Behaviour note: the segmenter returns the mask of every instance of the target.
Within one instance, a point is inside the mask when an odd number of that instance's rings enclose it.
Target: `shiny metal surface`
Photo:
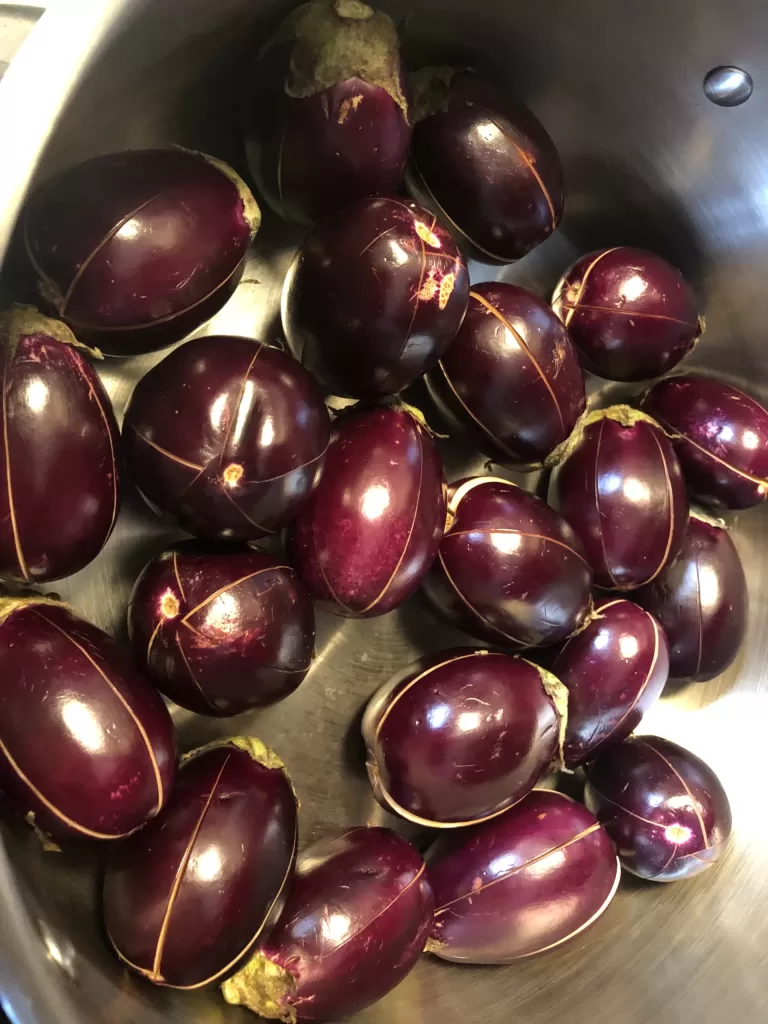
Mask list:
[[[703,88],[706,96],[715,104],[727,107],[740,105],[750,98],[754,85],[751,75],[743,69],[731,66],[722,66],[713,69],[705,76]]]
[[[420,60],[468,60],[497,72],[543,121],[562,152],[568,201],[562,228],[519,265],[500,271],[474,265],[474,281],[498,277],[547,293],[573,258],[590,249],[627,243],[654,249],[682,268],[699,292],[709,327],[690,361],[768,398],[768,360],[763,313],[768,254],[768,98],[758,85],[748,104],[728,109],[707,102],[701,85],[708,70],[730,60],[747,69],[763,68],[768,40],[768,8],[754,0],[649,1],[639,10],[610,0],[500,4],[497,0],[424,0],[389,7],[404,23],[408,50]],[[708,1024],[768,1018],[768,830],[762,774],[763,721],[768,713],[768,522],[764,508],[738,515],[733,533],[747,572],[753,611],[741,657],[720,680],[668,691],[641,726],[688,746],[716,769],[732,798],[736,837],[723,862],[699,878],[676,886],[654,886],[624,878],[618,897],[594,927],[547,956],[504,968],[461,968],[427,957],[393,994],[358,1018],[366,1024],[407,1024],[562,1020],[571,1024]],[[233,115],[245,98],[237,76],[240,55],[271,27],[283,5],[269,0],[125,0],[102,4],[64,56],[47,39],[56,96],[30,94],[26,119],[0,106],[9,163],[6,220],[48,132],[43,172],[112,148],[175,142],[210,151],[243,167]],[[152,988],[125,973],[107,949],[96,910],[97,850],[44,856],[34,835],[10,823],[0,853],[0,982],[8,1015],[23,1024],[157,1024],[161,1021],[246,1024],[248,1011],[226,1006],[216,993],[176,993]],[[306,682],[284,703],[224,724],[179,711],[176,717],[185,746],[236,730],[258,734],[285,758],[302,801],[301,844],[358,821],[391,822],[371,799],[358,729],[362,706],[377,686],[419,653],[466,642],[463,635],[439,624],[419,596],[406,607],[374,621],[352,622],[319,614],[318,655]],[[95,564],[55,588],[82,614],[122,637],[129,588],[145,561],[174,536],[129,495],[116,533]],[[280,284],[300,235],[267,215],[237,294],[204,330],[277,340]],[[100,368],[120,415],[133,385],[155,356]],[[455,444],[446,449],[448,478],[483,467],[479,455]],[[606,404],[632,393],[625,386],[595,385]],[[23,75],[15,61],[1,86]],[[70,97],[54,131],[55,112]]]

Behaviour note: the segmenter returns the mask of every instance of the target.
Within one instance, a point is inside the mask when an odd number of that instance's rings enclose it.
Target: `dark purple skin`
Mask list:
[[[193,990],[211,985],[234,971],[269,932],[281,912],[296,858],[298,834],[296,797],[284,768],[274,753],[258,741],[245,736],[213,745],[185,757],[167,808],[151,824],[119,846],[106,866],[103,895],[104,920],[108,937],[122,962],[157,985]]]
[[[289,559],[313,599],[329,612],[348,617],[369,617],[385,614],[404,602],[418,589],[436,556],[445,521],[445,481],[442,463],[432,436],[407,407],[384,406],[350,411],[336,420],[320,484],[289,530],[288,545]]]
[[[643,400],[642,408],[659,422],[670,435],[692,497],[701,504],[717,508],[742,509],[761,504],[768,494],[768,411],[754,399],[727,383],[695,373],[662,380],[652,387]]]
[[[16,306],[0,315],[0,372],[2,376],[3,431],[0,441],[4,471],[0,476],[0,577],[21,582],[48,582],[77,573],[97,556],[112,532],[119,509],[119,435],[112,407],[99,379],[65,324],[41,316],[33,307]]]
[[[606,749],[587,769],[585,803],[597,816],[616,845],[623,868],[642,878],[659,882],[672,882],[697,875],[719,859],[725,849],[732,825],[729,801],[720,781],[710,767],[694,754],[669,740],[651,736],[638,736]]]
[[[290,522],[308,499],[318,479],[330,435],[330,419],[321,395],[308,373],[289,356],[262,343],[238,337],[208,336],[197,338],[174,350],[139,381],[126,409],[123,433],[125,460],[137,486],[151,506],[171,516],[186,531],[211,539],[248,541],[276,533]]]
[[[212,316],[233,293],[242,272],[246,251],[260,223],[259,209],[246,186],[227,165],[202,154],[179,148],[130,151],[96,157],[69,169],[44,184],[30,199],[24,223],[24,240],[39,292],[51,311],[72,327],[79,339],[99,347],[106,355],[127,356],[156,350],[179,340]]]
[[[427,853],[428,875],[435,894],[435,918],[426,950],[449,961],[482,964],[505,964],[550,950],[585,930],[606,910],[618,886],[620,871],[615,849],[605,830],[586,808],[557,791],[535,790],[506,814],[475,827],[443,835]]]
[[[686,490],[679,463],[669,440],[658,424],[626,406],[615,406],[589,414],[574,449],[553,472],[548,500],[571,525],[581,541],[597,585],[606,590],[633,590],[654,580],[681,550],[688,513]]]
[[[403,178],[411,134],[396,29],[389,16],[357,0],[313,0],[294,11],[258,57],[246,119],[246,147],[251,170],[260,193],[277,213],[289,220],[309,226],[359,198],[396,192]]]
[[[747,585],[740,557],[726,529],[691,514],[680,554],[653,582],[633,595],[637,601],[660,621],[668,638],[670,651],[670,674],[672,678],[704,682],[714,678],[726,670],[735,660],[745,636],[749,604]]]
[[[563,214],[563,185],[560,159],[552,139],[532,112],[471,70],[455,70],[439,67],[422,69],[414,78],[413,113],[414,128],[407,177],[410,192],[421,202],[438,213],[474,257],[485,263],[502,264],[518,260],[547,238],[556,228]]]
[[[179,542],[150,561],[134,586],[128,616],[129,631],[138,665],[164,694],[182,706],[199,714],[226,717],[272,703],[289,695],[300,685],[310,667],[314,647],[315,623],[312,602],[292,569],[267,553],[247,547],[223,546],[193,540]]]
[[[429,599],[446,618],[478,638],[519,648],[554,644],[564,640],[579,627],[590,607],[592,574],[579,541],[569,524],[541,499],[507,481],[492,477],[480,477],[453,483],[448,505],[448,526],[439,546],[438,557],[423,586]]]
[[[0,695],[0,789],[14,809],[40,832],[58,839],[121,839],[142,826],[161,811],[174,781],[176,765],[175,737],[170,716],[158,692],[136,671],[131,659],[107,634],[72,614],[65,605],[47,598],[0,599],[0,657],[3,667],[3,686]]]
[[[580,258],[558,282],[552,300],[553,309],[566,325],[585,369],[603,378],[621,381],[641,381],[667,373],[692,349],[703,329],[694,293],[679,271],[662,258],[646,250],[625,246],[592,252]]]
[[[502,282],[477,284],[470,293],[468,310],[458,334],[426,379],[431,397],[453,431],[466,432],[479,449],[501,465],[542,464],[570,434],[585,407],[584,378],[567,331],[545,302],[522,288]]]
[[[396,197],[363,199],[346,207],[313,231],[302,244],[286,277],[282,299],[282,325],[291,350],[327,390],[335,394],[367,399],[395,394],[413,382],[436,363],[456,335],[468,306],[469,275],[454,241],[434,216],[411,201]]]
[[[299,856],[285,909],[269,938],[250,962],[221,988],[226,1002],[246,1005],[257,1014],[271,1019],[307,1021],[339,1020],[381,999],[410,972],[423,950],[431,926],[434,902],[422,856],[404,838],[383,827],[360,827],[313,844]]]
[[[663,629],[653,616],[632,602],[622,598],[607,598],[596,604],[590,623],[560,648],[547,665],[568,690],[568,713],[563,752],[566,768],[574,768],[589,761],[607,745],[620,742],[636,729],[645,713],[661,694],[669,674],[669,646]]]
[[[557,679],[524,659],[493,651],[460,648],[426,655],[383,685],[370,701],[361,726],[368,753],[367,771],[377,799],[387,809],[426,827],[448,828],[469,825],[495,817],[525,797],[553,764],[560,765],[560,741],[568,695]]]

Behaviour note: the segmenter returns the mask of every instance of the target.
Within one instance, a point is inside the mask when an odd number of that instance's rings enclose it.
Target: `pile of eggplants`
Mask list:
[[[282,1021],[337,1020],[387,995],[426,952],[455,963],[506,964],[545,952],[582,933],[608,910],[624,869],[649,881],[673,881],[699,874],[725,854],[732,826],[728,797],[714,770],[694,752],[643,731],[643,719],[671,680],[699,685],[737,668],[747,629],[748,579],[724,514],[762,504],[768,495],[768,412],[755,397],[704,373],[675,370],[704,333],[701,301],[681,272],[658,254],[626,245],[588,252],[564,272],[550,301],[508,282],[469,282],[468,261],[511,264],[551,236],[564,212],[563,174],[555,143],[534,114],[478,69],[462,67],[405,68],[393,20],[360,0],[311,0],[292,12],[254,58],[242,94],[247,162],[258,193],[278,216],[308,229],[284,280],[280,316],[286,345],[208,332],[204,325],[236,289],[261,215],[248,183],[218,158],[176,147],[102,155],[65,170],[32,192],[21,224],[27,302],[0,313],[2,379],[0,505],[0,792],[48,849],[101,842],[107,851],[102,900],[105,931],[120,962],[144,982],[185,990],[220,985],[225,1001]],[[314,672],[315,606],[343,618],[366,619],[391,613],[414,598],[468,636],[467,645],[426,651],[378,685],[361,718],[371,792],[394,825],[422,829],[424,855],[394,830],[367,825],[330,829],[301,851],[299,800],[282,759],[241,722],[232,735],[178,757],[174,725],[163,696],[189,714],[225,718],[286,700]],[[166,523],[190,534],[153,553],[131,592],[127,650],[56,598],[29,588],[79,573],[107,544],[120,510],[122,474]],[[160,350],[201,329],[138,379],[120,430],[93,361]],[[532,490],[493,472],[447,480],[444,464],[455,436],[507,470],[553,472]],[[587,399],[588,374],[636,386],[622,406]],[[580,803],[556,789],[562,770],[585,792]]]

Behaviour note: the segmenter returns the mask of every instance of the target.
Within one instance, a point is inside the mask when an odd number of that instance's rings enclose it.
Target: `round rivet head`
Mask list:
[[[720,66],[711,70],[705,77],[703,86],[705,94],[710,101],[718,105],[727,107],[740,105],[750,98],[753,90],[753,81],[750,75],[744,70],[734,66]]]

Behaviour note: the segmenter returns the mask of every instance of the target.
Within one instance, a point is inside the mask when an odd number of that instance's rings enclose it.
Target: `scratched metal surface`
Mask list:
[[[474,280],[500,276],[546,294],[563,268],[579,253],[598,246],[628,243],[652,247],[682,267],[701,294],[709,328],[692,361],[768,396],[768,349],[764,342],[764,294],[768,265],[768,96],[760,76],[768,43],[768,8],[754,1],[649,0],[640,7],[603,0],[578,3],[421,0],[403,24],[409,52],[428,60],[468,60],[496,71],[540,115],[561,150],[566,170],[567,212],[561,231],[520,265],[498,272],[474,265]],[[750,628],[741,657],[721,679],[668,692],[642,726],[690,746],[718,771],[733,801],[736,839],[720,867],[690,883],[664,887],[624,879],[618,897],[595,927],[546,957],[503,968],[458,968],[427,957],[397,991],[358,1018],[364,1024],[567,1021],[571,1024],[720,1024],[727,1019],[768,1020],[768,826],[762,777],[762,723],[768,716],[767,513],[757,509],[734,520],[734,537],[747,569],[751,599]],[[129,25],[85,77],[50,140],[42,173],[111,148],[180,142],[241,162],[235,122],[245,92],[235,71],[250,39],[272,24],[282,4],[244,0],[125,0]],[[6,1007],[19,1022],[153,1024],[159,1021],[245,1023],[248,1012],[224,1006],[216,993],[180,994],[154,989],[125,974],[107,951],[98,922],[95,854],[43,855],[31,833],[6,827],[0,852],[0,967]],[[302,843],[343,826],[366,821],[394,823],[371,801],[358,734],[362,706],[379,684],[416,655],[466,639],[438,622],[420,598],[380,619],[356,623],[320,614],[316,662],[298,692],[271,709],[222,723],[174,712],[184,747],[235,731],[257,734],[285,758],[302,801]],[[122,637],[128,593],[144,562],[174,536],[129,492],[116,532],[96,563],[54,589],[86,617]],[[279,341],[279,287],[299,237],[267,214],[238,292],[203,332],[241,334]],[[708,103],[701,88],[706,71],[721,63],[737,63],[755,76],[755,94],[744,106],[726,110]],[[119,416],[135,383],[157,356],[100,367]],[[449,478],[483,468],[479,455],[452,443],[444,445]],[[594,400],[621,398],[626,388],[591,382]]]

